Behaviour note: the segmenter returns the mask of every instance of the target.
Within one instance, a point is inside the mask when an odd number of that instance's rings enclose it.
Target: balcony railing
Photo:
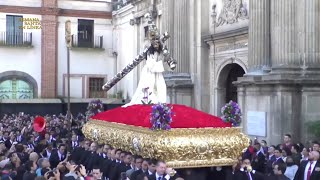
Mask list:
[[[32,46],[32,33],[14,32],[0,32],[0,46],[13,46],[17,47],[28,46]]]
[[[83,38],[83,36],[82,35],[78,36],[76,35],[72,35],[72,47],[79,48],[92,48],[103,49],[103,36],[99,36],[89,37]]]

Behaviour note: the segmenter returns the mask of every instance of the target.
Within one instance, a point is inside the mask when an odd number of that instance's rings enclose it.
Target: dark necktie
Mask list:
[[[313,163],[311,160],[310,163],[307,174],[307,180],[310,180],[311,173],[312,169],[312,165]]]
[[[158,180],[161,180],[162,178],[163,177],[158,177]]]

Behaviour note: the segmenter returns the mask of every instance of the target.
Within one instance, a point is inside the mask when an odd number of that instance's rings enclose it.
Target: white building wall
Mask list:
[[[113,13],[113,16],[117,18],[114,25],[115,35],[115,41],[117,49],[114,50],[118,53],[117,72],[121,70],[126,66],[133,61],[134,58],[138,55],[136,46],[137,42],[137,30],[135,26],[130,25],[130,19],[133,19],[133,15],[134,7],[129,5]],[[137,73],[138,69],[137,67],[132,71],[120,81],[116,88],[118,92],[121,91],[125,99],[131,99],[136,89],[137,85]]]
[[[42,0],[0,0],[0,5],[5,5],[16,6],[20,6],[35,7],[41,7],[42,3]]]
[[[111,12],[112,10],[111,0],[102,0],[94,1],[72,0],[58,0],[58,8],[67,9],[85,10],[98,11]]]
[[[94,36],[103,36],[103,46],[104,50],[94,49],[81,48],[77,49],[71,48],[70,53],[70,75],[86,75],[86,80],[80,82],[77,77],[72,77],[70,81],[71,85],[78,87],[73,89],[81,92],[71,92],[71,96],[74,98],[83,98],[80,95],[83,89],[81,88],[85,88],[84,91],[85,97],[88,93],[87,91],[88,83],[87,78],[91,76],[91,77],[100,76],[106,76],[109,80],[115,74],[114,67],[115,59],[112,54],[112,29],[111,20],[105,19],[79,18],[73,17],[59,17],[58,38],[59,36],[58,43],[58,96],[64,96],[63,88],[67,86],[65,81],[67,80],[63,81],[63,77],[67,72],[67,51],[65,43],[65,24],[66,20],[71,20],[71,34],[77,34],[78,26],[78,19],[87,19],[94,20]],[[115,92],[110,91],[109,94],[113,94]],[[66,96],[66,90],[65,93]]]
[[[38,98],[41,94],[41,29],[26,29],[22,32],[32,32],[32,48],[16,47],[8,47],[0,46],[0,62],[1,64],[0,69],[0,73],[8,71],[21,71],[26,73],[33,77],[36,81],[38,86]],[[24,14],[20,14],[0,13],[0,32],[6,32],[6,15],[19,15],[24,17],[22,18],[38,18],[40,21],[42,16],[38,15]],[[9,2],[8,0],[4,2]]]

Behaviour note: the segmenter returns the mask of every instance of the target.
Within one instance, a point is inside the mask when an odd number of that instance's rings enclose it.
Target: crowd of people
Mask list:
[[[84,115],[80,114],[71,121],[67,121],[65,116],[61,115],[45,116],[46,122],[46,127],[43,133],[38,133],[33,130],[33,123],[34,117],[23,113],[6,115],[0,120],[0,179],[5,180],[71,180],[76,179],[87,180],[91,179],[96,180],[183,180],[183,179],[190,180],[216,180],[254,180],[258,179],[283,180],[320,180],[320,163],[318,163],[319,157],[320,144],[316,141],[312,143],[312,147],[303,146],[301,143],[295,144],[291,142],[291,136],[288,134],[284,136],[284,143],[276,146],[268,146],[266,141],[262,140],[259,142],[256,138],[243,154],[238,163],[231,167],[218,167],[175,170],[166,167],[166,163],[159,160],[145,158],[114,148],[107,144],[99,144],[86,139],[81,132],[81,128],[87,119]]]
[[[310,143],[310,147],[305,146],[301,143],[293,143],[292,139],[290,134],[284,135],[283,144],[274,145],[268,146],[266,140],[261,140],[260,142],[256,139],[254,140],[243,155],[238,165],[233,166],[233,173],[237,173],[237,176],[247,176],[242,179],[247,179],[252,176],[252,180],[257,179],[267,179],[274,180],[272,179],[287,180],[320,180],[320,167],[319,158],[320,144],[317,140]]]

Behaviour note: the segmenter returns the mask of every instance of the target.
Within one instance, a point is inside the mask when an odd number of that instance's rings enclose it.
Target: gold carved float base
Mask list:
[[[174,168],[188,168],[201,167],[224,166],[233,165],[241,155],[244,149],[248,147],[249,143],[249,138],[241,133],[241,128],[218,128],[174,129],[167,131],[153,131],[146,128],[96,120],[90,120],[83,128],[83,133],[87,138],[103,143],[109,144],[114,147],[148,158],[153,158],[163,160],[167,163],[167,166]]]

